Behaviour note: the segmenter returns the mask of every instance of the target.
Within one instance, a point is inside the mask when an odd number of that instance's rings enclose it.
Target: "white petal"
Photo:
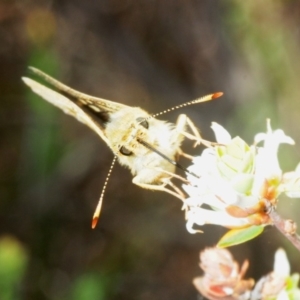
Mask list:
[[[225,205],[229,205],[236,204],[239,199],[237,198],[239,197],[237,192],[232,188],[229,182],[219,177],[220,178],[215,178],[211,177],[211,180],[206,184],[208,185],[211,192],[215,197],[219,199],[219,202],[222,202],[224,206]]]
[[[200,195],[203,195],[205,191],[204,190],[205,187],[202,188],[202,187],[197,186],[185,185],[186,184],[182,185],[182,187],[187,194],[191,197],[193,197],[198,198],[202,196]]]
[[[214,132],[216,137],[216,141],[221,144],[226,144],[230,143],[231,139],[231,136],[227,130],[223,127],[215,122],[212,122],[212,123],[211,127]]]
[[[282,182],[279,187],[283,193],[284,191],[288,197],[293,198],[300,198],[300,175],[299,164],[298,164],[295,171],[289,172],[284,173],[282,177]]]
[[[240,207],[241,208],[247,208],[255,206],[259,201],[259,197],[253,196],[252,195],[248,196],[243,194],[238,194],[236,203],[234,203],[235,205]]]
[[[277,295],[276,300],[290,300],[290,299],[286,290],[283,290]]]
[[[254,144],[258,144],[260,142],[265,140],[267,136],[267,134],[265,133],[259,133],[255,135],[254,140]]]
[[[295,141],[290,137],[286,135],[285,134],[283,130],[279,129],[273,132],[273,137],[274,135],[273,139],[278,141],[280,143],[284,143],[294,145],[295,143]]]
[[[191,233],[195,233],[195,229],[194,231],[193,226],[195,224],[201,226],[205,224],[209,224],[220,225],[226,227],[239,227],[247,225],[249,225],[247,218],[235,218],[231,216],[224,211],[214,211],[197,207],[187,212],[186,216],[187,220],[187,225],[186,223],[187,230]]]
[[[276,252],[275,254],[274,265],[274,272],[279,275],[283,277],[288,277],[290,274],[290,266],[286,253],[283,249],[279,248]]]
[[[296,191],[285,192],[286,196],[293,199],[294,198],[300,198],[300,190]]]

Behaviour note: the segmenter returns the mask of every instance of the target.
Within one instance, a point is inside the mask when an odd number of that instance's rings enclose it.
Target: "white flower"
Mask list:
[[[270,120],[267,120],[267,133],[259,133],[254,137],[255,145],[264,140],[264,145],[262,148],[258,148],[258,153],[256,157],[256,174],[252,194],[258,195],[263,184],[265,180],[276,182],[280,182],[282,175],[282,171],[279,165],[277,154],[278,154],[278,149],[280,144],[285,143],[289,144],[294,145],[294,141],[290,137],[285,135],[283,131],[278,129],[279,130],[272,131],[270,123]]]
[[[216,248],[207,248],[200,253],[200,261],[199,266],[203,271],[203,275],[198,277],[194,278],[193,283],[196,288],[200,293],[200,294],[208,299],[219,299],[236,300],[249,299],[251,289],[254,284],[254,280],[250,278],[246,280],[244,277],[249,265],[248,261],[245,261],[240,267],[238,262],[236,261],[228,250]]]
[[[290,266],[286,253],[283,249],[282,250],[281,248],[277,250],[275,254],[274,265],[273,269],[274,273],[275,273],[283,277],[288,277],[290,274]]]
[[[253,291],[251,296],[251,300],[262,299],[279,300],[300,299],[300,291],[298,287],[299,274],[290,275],[290,265],[286,254],[283,249],[278,249],[275,254],[274,264],[273,271],[259,280],[256,285]]]
[[[281,130],[272,131],[269,119],[267,125],[267,133],[260,133],[255,136],[255,145],[249,146],[239,137],[231,138],[230,134],[219,124],[213,122],[212,126],[218,145],[213,148],[205,149],[200,156],[194,158],[193,163],[187,170],[195,174],[200,178],[187,174],[190,185],[183,185],[183,188],[190,197],[185,202],[187,225],[188,231],[192,233],[199,232],[192,227],[196,225],[213,224],[235,228],[269,223],[269,218],[264,209],[263,199],[276,202],[279,194],[283,192],[290,196],[300,196],[300,167],[286,175],[282,173],[277,156],[279,145],[283,143],[294,144],[294,141]],[[256,144],[264,141],[263,147],[257,147]],[[203,204],[209,207],[202,208]]]
[[[286,195],[291,198],[300,198],[300,163],[299,163],[296,168],[295,171],[291,172],[288,172],[284,174],[283,175],[281,187],[283,193],[284,191]]]

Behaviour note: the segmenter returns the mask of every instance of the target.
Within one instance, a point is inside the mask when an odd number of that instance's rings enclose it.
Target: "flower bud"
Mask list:
[[[235,137],[235,138],[231,140],[229,144],[222,146],[216,146],[217,168],[221,176],[226,180],[230,181],[231,186],[238,192],[246,194],[250,193],[252,186],[254,178],[254,171],[255,149],[249,146],[239,137]]]

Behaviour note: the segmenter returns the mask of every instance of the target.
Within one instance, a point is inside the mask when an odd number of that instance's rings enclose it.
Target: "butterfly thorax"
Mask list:
[[[110,118],[105,128],[105,133],[110,143],[110,147],[117,156],[120,163],[129,168],[134,175],[141,174],[148,168],[147,175],[149,178],[149,169],[153,170],[150,177],[147,181],[151,182],[156,181],[158,177],[167,176],[166,174],[155,170],[162,169],[173,173],[175,170],[172,164],[158,154],[144,146],[141,141],[145,142],[174,161],[175,159],[183,138],[176,130],[174,125],[151,117],[147,112],[139,108],[127,107],[116,112],[110,114]]]

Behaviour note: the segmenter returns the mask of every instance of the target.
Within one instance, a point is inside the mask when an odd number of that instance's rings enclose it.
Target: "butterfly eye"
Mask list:
[[[120,151],[120,153],[126,156],[129,156],[133,153],[131,151],[126,148],[127,147],[122,146],[119,151]]]
[[[147,129],[149,128],[149,124],[147,120],[146,119],[142,117],[138,117],[137,119],[136,117],[136,121],[140,123],[139,124],[143,126],[143,127]]]

